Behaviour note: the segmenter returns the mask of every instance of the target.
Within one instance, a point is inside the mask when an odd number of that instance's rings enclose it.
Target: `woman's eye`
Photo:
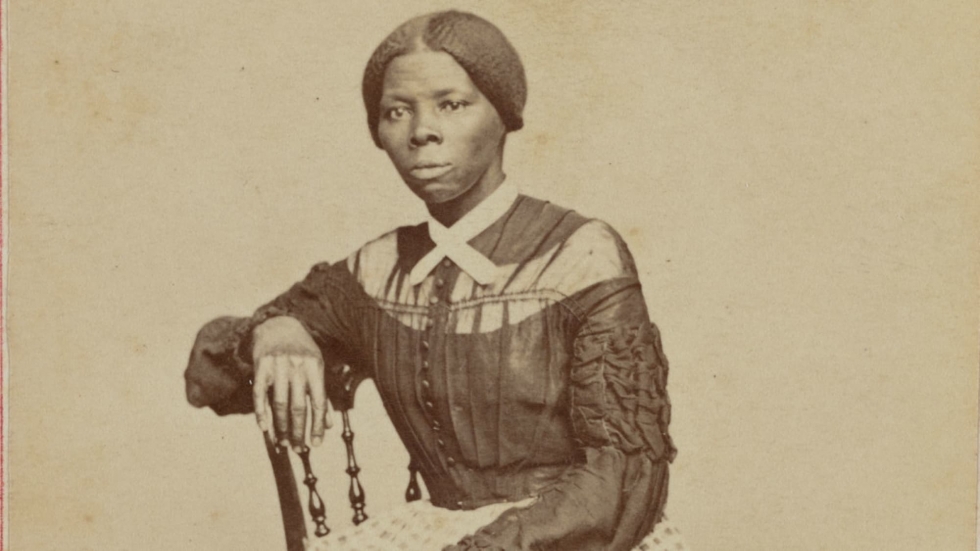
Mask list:
[[[400,120],[408,116],[408,109],[404,107],[394,107],[388,109],[385,113],[385,117],[390,120]]]
[[[461,101],[445,101],[442,105],[443,109],[447,111],[458,111],[462,109],[466,106],[466,103]]]

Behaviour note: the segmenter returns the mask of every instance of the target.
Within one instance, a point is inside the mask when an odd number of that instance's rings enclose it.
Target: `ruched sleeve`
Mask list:
[[[634,548],[662,517],[668,486],[668,464],[677,453],[669,435],[670,405],[666,388],[668,368],[657,327],[649,321],[646,306],[630,260],[625,276],[594,285],[581,294],[576,302],[586,306],[584,317],[574,333],[571,344],[573,353],[569,368],[568,417],[581,458],[556,484],[545,489],[531,506],[512,509],[447,551],[527,551],[531,550],[626,551]]]
[[[344,263],[333,265],[323,263],[313,267],[306,278],[270,302],[256,310],[251,317],[220,317],[206,324],[197,334],[184,375],[188,402],[197,407],[209,407],[220,415],[252,412],[253,408],[251,392],[251,380],[254,370],[251,357],[252,330],[264,321],[277,316],[291,316],[301,322],[321,349],[328,370],[327,379],[329,393],[332,380],[337,380],[342,366],[347,365],[360,372],[362,363],[353,351],[358,349],[356,323],[358,318],[356,300],[358,289],[347,271]]]

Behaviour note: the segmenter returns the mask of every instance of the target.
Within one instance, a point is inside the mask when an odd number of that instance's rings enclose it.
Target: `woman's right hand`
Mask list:
[[[258,424],[261,430],[282,446],[291,445],[298,452],[305,443],[307,404],[305,396],[309,395],[312,410],[311,445],[316,446],[321,443],[326,429],[332,426],[324,379],[324,362],[319,348],[302,324],[294,318],[286,316],[272,318],[257,326],[253,331],[253,360],[255,367],[253,386],[253,401]],[[272,390],[271,407],[269,392],[270,386]]]

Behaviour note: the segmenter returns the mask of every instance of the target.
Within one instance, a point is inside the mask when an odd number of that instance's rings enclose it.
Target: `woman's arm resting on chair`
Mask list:
[[[248,327],[249,318],[219,318],[205,325],[198,334],[185,375],[187,400],[195,407],[209,406],[220,415],[255,412],[260,429],[281,445],[302,446],[306,430],[306,396],[309,395],[312,412],[311,443],[315,446],[321,444],[325,429],[332,425],[326,398],[323,357],[320,349],[300,322],[288,315],[271,318],[256,326],[251,334],[251,362],[244,362],[229,352],[228,340],[238,340],[235,335]]]
[[[196,407],[209,407],[220,415],[255,412],[260,426],[265,433],[275,428],[275,437],[282,444],[288,440],[294,447],[303,445],[306,421],[306,396],[309,395],[313,411],[311,438],[313,445],[318,445],[330,423],[327,396],[343,397],[339,366],[349,365],[356,369],[357,363],[351,361],[349,346],[356,345],[356,334],[351,323],[355,316],[349,302],[349,277],[342,262],[334,266],[324,263],[314,266],[306,278],[272,301],[260,308],[249,318],[223,317],[209,322],[198,332],[185,373],[187,400]],[[332,370],[325,374],[325,365]]]

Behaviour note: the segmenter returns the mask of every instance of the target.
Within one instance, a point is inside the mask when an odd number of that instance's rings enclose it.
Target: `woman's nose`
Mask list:
[[[420,114],[416,116],[410,142],[413,147],[417,147],[431,143],[442,143],[442,136],[431,114],[427,116]]]

